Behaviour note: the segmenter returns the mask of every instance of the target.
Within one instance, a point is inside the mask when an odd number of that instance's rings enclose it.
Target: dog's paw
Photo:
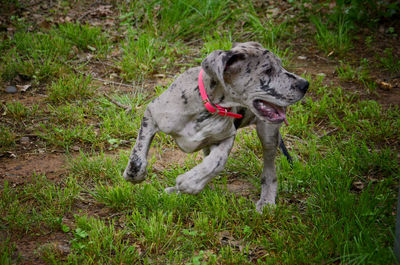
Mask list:
[[[124,179],[130,182],[137,183],[144,181],[147,175],[147,172],[146,165],[141,162],[137,160],[130,160],[123,174]]]
[[[146,179],[147,173],[147,171],[139,175],[140,174],[135,175],[129,174],[129,171],[125,171],[123,175],[124,179],[127,181],[134,183],[138,183],[142,182]]]
[[[181,192],[176,188],[178,187],[173,186],[175,187],[168,187],[164,189],[164,192],[171,194],[176,193],[174,194],[178,194]]]
[[[264,207],[268,207],[270,209],[275,209],[276,205],[274,201],[268,201],[261,199],[256,203],[256,211],[260,213],[261,214],[262,214]]]
[[[197,194],[203,190],[208,181],[204,179],[199,178],[187,172],[187,173],[181,175],[177,177],[176,182],[176,187],[180,192],[190,194]]]

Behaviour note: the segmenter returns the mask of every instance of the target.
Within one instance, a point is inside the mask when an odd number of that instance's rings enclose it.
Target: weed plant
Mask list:
[[[3,152],[7,150],[15,145],[15,139],[16,137],[14,132],[8,128],[3,126],[0,126],[0,152]]]

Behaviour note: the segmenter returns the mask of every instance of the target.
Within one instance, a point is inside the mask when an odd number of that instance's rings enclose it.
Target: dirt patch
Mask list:
[[[395,87],[395,88],[388,90],[379,89],[373,97],[369,97],[368,99],[371,99],[375,100],[382,105],[384,109],[386,109],[390,106],[399,106],[400,108],[400,86]]]
[[[239,195],[243,197],[248,198],[255,197],[251,195],[254,195],[255,193],[255,189],[256,189],[250,182],[239,179],[229,178],[228,176],[227,190],[230,192],[236,194],[234,195]]]
[[[24,154],[15,158],[0,158],[0,183],[2,183],[6,180],[13,185],[18,185],[26,183],[32,181],[34,174],[45,174],[49,180],[57,181],[65,177],[66,171],[67,171],[65,167],[66,163],[65,155],[61,154]]]
[[[168,170],[173,165],[184,166],[189,154],[185,153],[177,148],[172,148],[164,149],[160,152],[157,148],[151,148],[149,152],[149,159],[154,155],[157,159],[152,166],[153,170],[161,172],[161,171]],[[226,187],[228,191],[232,193],[243,197],[250,198],[255,194],[255,187],[249,182],[245,180],[239,178],[238,176],[233,175],[227,177],[227,182]],[[199,152],[195,159],[198,164],[204,157],[203,153]],[[232,152],[236,151],[237,147],[235,145]],[[209,187],[213,188],[211,182]]]
[[[185,162],[188,158],[188,154],[180,150],[181,149],[170,147],[172,148],[166,148],[161,151],[161,152],[156,148],[150,148],[148,158],[150,158],[154,155],[156,158],[155,164],[154,162],[153,167],[156,171],[162,171],[167,169],[174,165],[184,166]],[[195,160],[197,161],[201,161],[203,157],[203,156],[200,151],[199,153]]]
[[[56,255],[63,257],[65,257],[70,253],[69,238],[67,234],[60,232],[56,232],[52,233],[39,236],[35,236],[27,235],[17,241],[16,246],[15,254],[18,258],[19,255],[19,264],[27,265],[30,264],[45,264],[45,261],[41,257],[41,251],[45,251],[47,249],[55,250]]]
[[[34,92],[21,92],[14,94],[9,94],[2,92],[0,92],[1,99],[1,103],[3,104],[17,101],[26,106],[30,106],[35,104],[39,104],[43,102],[43,101],[47,96],[43,94],[36,93],[36,91]]]
[[[321,56],[314,54],[307,54],[306,59],[302,59],[294,58],[291,63],[292,63],[291,69],[298,74],[303,74],[307,73],[314,76],[323,75],[324,77],[323,83],[333,87],[340,87],[354,94],[358,94],[363,100],[374,100],[381,104],[385,110],[386,109],[392,106],[400,106],[400,77],[392,77],[388,74],[383,74],[371,76],[371,80],[375,82],[377,87],[375,91],[370,92],[360,83],[352,81],[341,81],[338,77],[336,69],[337,66],[335,62],[325,59]],[[310,93],[309,96],[313,96]]]

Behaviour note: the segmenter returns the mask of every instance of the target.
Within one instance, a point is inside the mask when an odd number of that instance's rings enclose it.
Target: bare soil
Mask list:
[[[23,184],[30,181],[35,176],[32,174],[41,174],[46,175],[48,179],[56,181],[60,179],[64,178],[67,172],[66,167],[66,163],[65,154],[56,153],[42,154],[31,154],[22,154],[15,158],[2,158],[0,166],[0,180],[2,184],[5,181],[12,185],[18,185]]]

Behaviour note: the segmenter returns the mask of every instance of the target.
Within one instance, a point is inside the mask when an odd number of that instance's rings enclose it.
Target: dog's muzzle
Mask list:
[[[292,84],[292,88],[300,91],[304,94],[306,93],[309,87],[309,82],[307,80],[303,79],[299,79],[296,83],[295,82],[293,86]]]

